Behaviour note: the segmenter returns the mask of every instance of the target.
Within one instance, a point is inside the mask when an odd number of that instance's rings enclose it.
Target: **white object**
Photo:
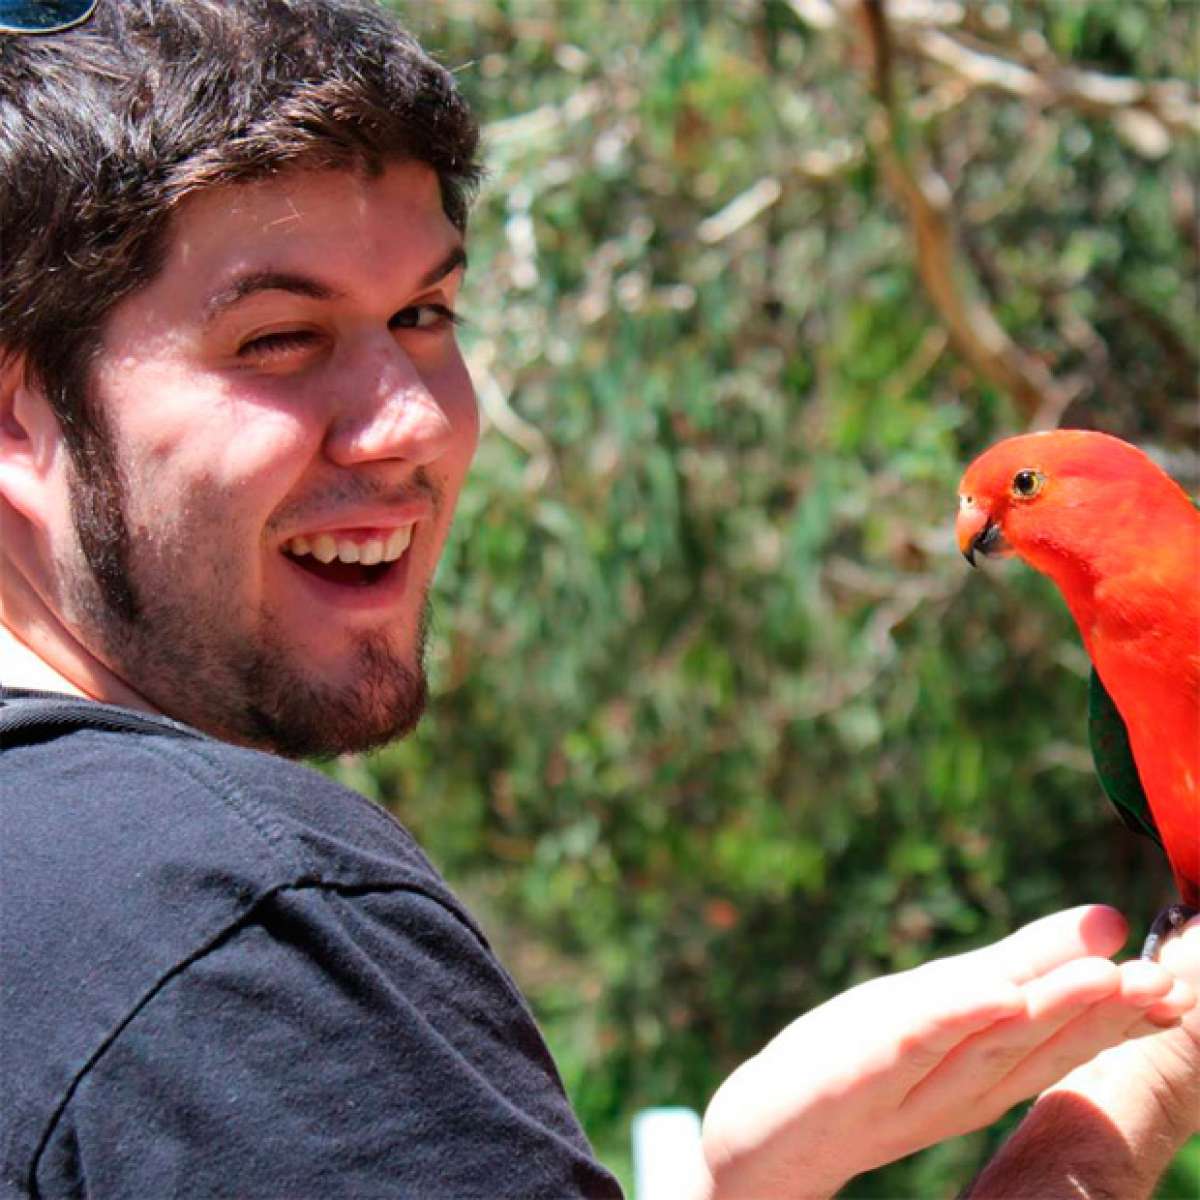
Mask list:
[[[684,1107],[658,1107],[641,1110],[634,1118],[632,1124],[632,1140],[635,1200],[674,1200],[693,1194],[704,1169],[701,1136],[701,1119],[694,1110]]]

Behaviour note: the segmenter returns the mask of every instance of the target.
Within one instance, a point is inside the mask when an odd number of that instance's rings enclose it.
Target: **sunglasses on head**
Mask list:
[[[46,34],[61,31],[84,22],[92,15],[98,0],[0,0],[0,33]]]

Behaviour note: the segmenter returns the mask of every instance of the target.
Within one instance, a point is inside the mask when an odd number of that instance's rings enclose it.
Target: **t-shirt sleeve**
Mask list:
[[[566,1100],[557,1072],[523,999],[476,932],[440,902],[411,888],[352,890],[322,886],[283,889],[258,906],[248,920],[178,971],[143,1004],[83,1074],[54,1129],[37,1171],[45,1195],[80,1194],[100,1200],[145,1196],[371,1200],[375,1197],[483,1200],[621,1196],[613,1177],[596,1162]]]

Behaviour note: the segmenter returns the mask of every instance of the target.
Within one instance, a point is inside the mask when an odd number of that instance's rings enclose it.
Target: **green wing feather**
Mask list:
[[[1134,831],[1150,837],[1162,845],[1138,773],[1123,720],[1094,668],[1089,679],[1088,731],[1095,768],[1103,789],[1126,826]]]

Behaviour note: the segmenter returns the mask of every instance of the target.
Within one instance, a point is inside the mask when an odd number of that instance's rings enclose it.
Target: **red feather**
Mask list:
[[[1007,549],[1056,582],[1076,622],[1093,665],[1125,722],[1141,782],[1184,903],[1200,907],[1200,514],[1182,488],[1140,450],[1110,435],[1087,431],[1064,430],[1011,438],[990,448],[967,469],[960,484],[959,543],[965,554],[974,546]]]

